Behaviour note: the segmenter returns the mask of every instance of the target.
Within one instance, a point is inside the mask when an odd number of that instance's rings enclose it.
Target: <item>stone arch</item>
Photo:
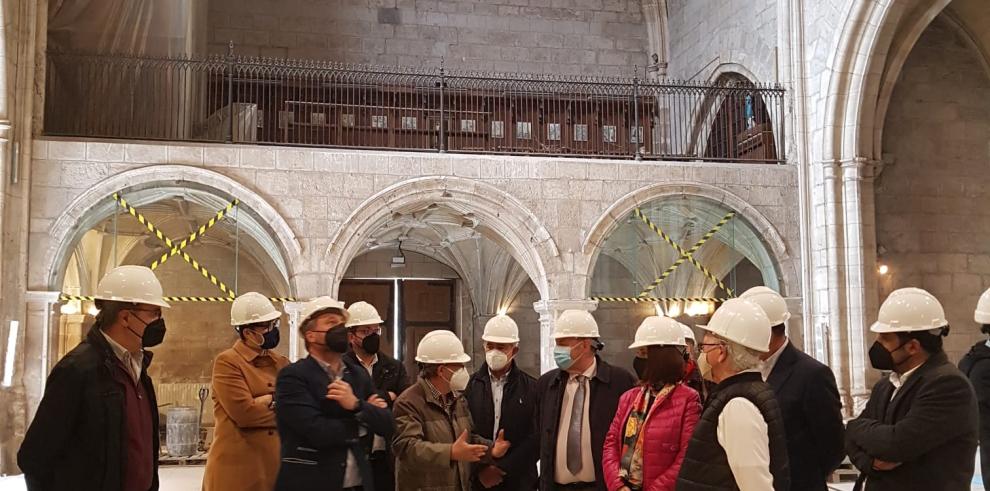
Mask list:
[[[254,215],[257,222],[266,228],[267,238],[275,243],[279,250],[280,257],[272,259],[283,263],[286,276],[285,280],[290,289],[294,291],[292,268],[299,261],[302,253],[300,242],[283,217],[261,196],[233,179],[215,172],[195,167],[178,165],[154,165],[124,172],[99,182],[76,197],[52,226],[49,245],[43,252],[44,281],[50,290],[59,290],[61,284],[64,266],[72,252],[73,243],[78,239],[80,232],[87,230],[110,214],[117,205],[107,198],[113,193],[130,188],[146,187],[163,184],[196,188],[211,193],[237,198],[245,210]]]
[[[535,215],[513,196],[486,183],[464,178],[445,176],[429,176],[399,182],[377,193],[363,202],[343,223],[342,227],[335,233],[322,259],[321,271],[327,273],[329,284],[322,285],[325,290],[335,292],[350,262],[364,251],[365,242],[369,235],[382,226],[394,213],[435,203],[474,213],[482,222],[499,235],[496,239],[510,252],[530,277],[544,299],[553,293],[546,266],[560,254],[552,237]]]
[[[875,161],[880,159],[883,118],[897,79],[908,55],[925,29],[952,0],[916,0],[897,2],[877,2],[873,0],[856,0],[851,6],[831,59],[827,66],[833,67],[826,95],[822,156],[824,161],[853,161],[858,158]]]
[[[588,259],[587,271],[579,279],[585,282],[578,291],[582,291],[586,295],[590,294],[591,279],[604,242],[615,229],[638,207],[650,202],[663,198],[686,195],[705,198],[722,204],[738,213],[753,227],[768,249],[777,271],[779,282],[784,286],[782,293],[787,295],[800,290],[796,267],[782,236],[773,224],[753,206],[738,196],[726,190],[706,184],[694,182],[673,182],[651,185],[638,189],[624,196],[610,206],[596,221],[582,244],[582,251]]]

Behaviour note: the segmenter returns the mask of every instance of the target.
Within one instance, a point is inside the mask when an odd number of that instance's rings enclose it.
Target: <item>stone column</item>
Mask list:
[[[846,324],[849,351],[845,363],[848,368],[849,384],[854,413],[860,412],[865,406],[870,394],[870,388],[867,378],[870,368],[868,362],[867,347],[871,341],[868,329],[868,319],[872,317],[877,308],[878,287],[875,275],[876,267],[876,234],[873,179],[876,162],[860,157],[841,163],[844,217],[842,221],[845,240],[846,298]]]
[[[540,325],[540,356],[541,374],[556,368],[553,358],[553,350],[555,343],[552,336],[554,321],[564,310],[584,310],[590,312],[596,311],[597,301],[581,299],[583,300],[543,300],[533,303],[534,308],[539,315]]]
[[[846,302],[845,245],[842,221],[845,215],[842,204],[840,162],[833,160],[820,162],[822,202],[814,212],[819,221],[814,234],[814,249],[820,260],[816,263],[814,293],[818,296],[814,322],[825,335],[828,360],[835,373],[840,396],[847,414],[852,414],[853,402],[850,387],[848,334],[845,311]]]
[[[287,302],[283,304],[283,308],[288,317],[288,331],[287,333],[290,338],[289,351],[289,359],[293,362],[305,356],[306,352],[302,338],[298,334],[298,325],[303,306],[303,302]]]

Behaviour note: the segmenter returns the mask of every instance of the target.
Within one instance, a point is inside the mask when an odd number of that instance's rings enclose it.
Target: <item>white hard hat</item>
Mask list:
[[[974,320],[979,324],[984,325],[990,324],[990,288],[981,295],[981,296],[978,302],[974,316]]]
[[[231,326],[239,326],[272,321],[281,317],[282,314],[275,308],[270,299],[259,293],[255,292],[248,292],[235,299],[231,307]]]
[[[923,289],[915,288],[905,288],[893,291],[880,307],[877,321],[871,326],[870,330],[875,333],[885,333],[925,331],[942,328],[948,325],[942,305],[933,295]]]
[[[645,318],[635,333],[634,342],[628,347],[631,349],[655,345],[682,346],[686,346],[681,324],[668,317],[650,316]]]
[[[554,339],[569,338],[599,338],[599,328],[594,318],[591,313],[583,310],[565,310],[557,319],[555,323],[553,335]]]
[[[501,314],[492,318],[486,323],[482,337],[483,341],[495,343],[519,343],[518,327],[514,320],[507,315]]]
[[[681,327],[685,340],[689,339],[697,343],[695,335],[693,329],[683,323],[679,323]]]
[[[466,363],[472,359],[465,352],[462,343],[453,332],[445,330],[436,330],[428,333],[423,337],[418,346],[415,361],[428,364],[462,363]]]
[[[150,268],[134,265],[116,267],[100,280],[94,298],[98,300],[142,304],[158,306],[164,308],[171,307],[163,298],[163,290],[159,281]]]
[[[375,307],[365,301],[360,301],[352,304],[347,310],[349,316],[345,327],[353,327],[367,325],[379,325],[384,323]]]
[[[335,310],[347,320],[347,311],[344,306],[344,302],[339,301],[328,296],[321,296],[313,299],[305,303],[302,310],[298,325],[302,326],[311,318],[318,314],[328,310]]]
[[[771,326],[770,321],[765,312],[756,304],[748,300],[739,298],[734,298],[726,301],[715,311],[707,325],[702,325],[698,327],[727,340],[751,349],[765,353],[769,351],[771,332]]]
[[[758,286],[750,289],[745,292],[739,297],[755,303],[763,309],[770,321],[771,326],[783,325],[791,316],[784,299],[779,293],[765,286]]]

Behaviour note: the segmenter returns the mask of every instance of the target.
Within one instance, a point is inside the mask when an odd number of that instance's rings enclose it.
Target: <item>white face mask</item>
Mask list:
[[[712,367],[708,361],[708,353],[703,351],[698,358],[698,366],[700,373],[704,380],[713,381],[712,371]]]
[[[458,392],[464,391],[466,388],[470,379],[470,375],[466,369],[462,367],[456,371],[453,371],[449,383],[451,390]]]
[[[486,352],[486,362],[491,369],[495,371],[500,371],[508,365],[510,358],[503,352],[499,350],[490,350]]]

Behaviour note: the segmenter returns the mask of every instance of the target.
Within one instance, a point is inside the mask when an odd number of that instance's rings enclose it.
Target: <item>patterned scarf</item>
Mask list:
[[[648,419],[650,411],[653,406],[662,402],[670,393],[676,385],[666,385],[658,392],[649,387],[644,386],[627,419],[623,436],[619,477],[633,489],[641,489],[643,482],[643,453],[645,434],[642,430]]]

